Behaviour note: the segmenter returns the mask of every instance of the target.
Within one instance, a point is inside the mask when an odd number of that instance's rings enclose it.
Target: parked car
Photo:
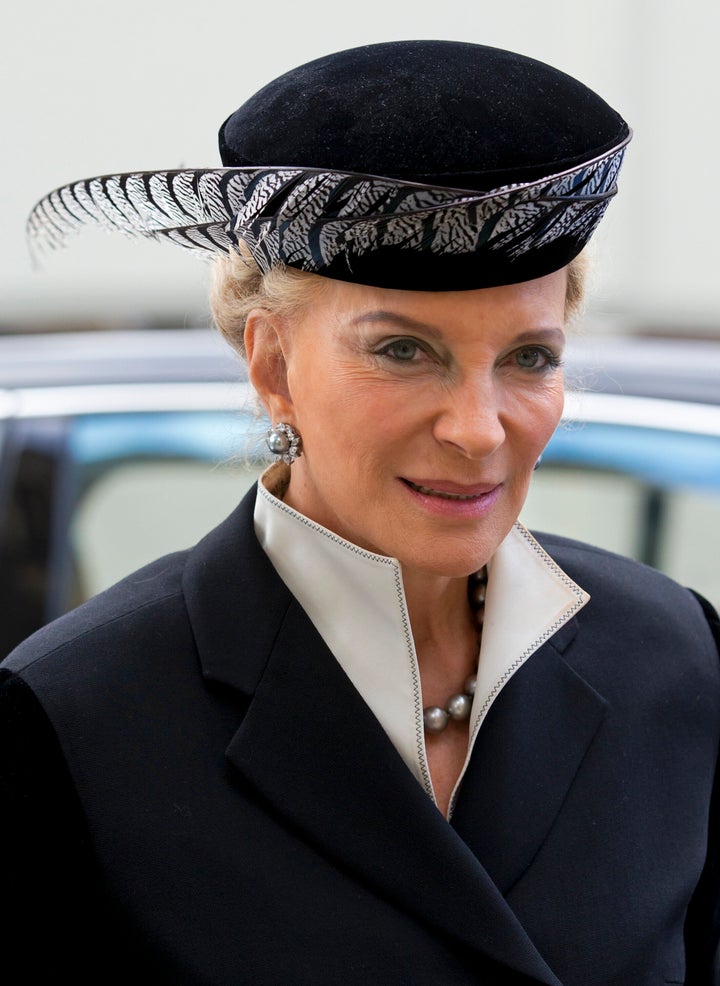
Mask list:
[[[4,653],[30,632],[154,557],[191,544],[230,511],[264,466],[262,438],[267,425],[258,411],[241,364],[217,334],[207,329],[0,336],[0,653]],[[720,345],[596,338],[575,341],[568,359],[569,393],[564,420],[544,456],[522,519],[531,527],[570,534],[637,557],[666,571],[720,603]]]

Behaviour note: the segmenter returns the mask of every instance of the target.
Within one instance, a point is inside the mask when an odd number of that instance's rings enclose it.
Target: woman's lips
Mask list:
[[[462,485],[446,481],[432,480],[417,481],[402,478],[403,484],[413,499],[422,509],[438,516],[459,519],[475,519],[484,515],[493,507],[499,496],[502,484]]]
[[[404,483],[416,492],[449,500],[474,500],[485,496],[497,488],[498,484],[489,484],[466,486],[439,480],[429,480],[420,482],[407,479],[403,479]]]

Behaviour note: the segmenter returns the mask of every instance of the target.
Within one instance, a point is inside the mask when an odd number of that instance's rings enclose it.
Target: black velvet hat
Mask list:
[[[565,266],[585,246],[616,190],[616,178],[631,131],[621,117],[585,85],[544,63],[504,50],[461,42],[403,41],[361,47],[329,55],[296,68],[265,86],[228,118],[220,129],[221,168],[112,175],[75,182],[51,193],[36,206],[28,222],[31,240],[56,246],[75,227],[91,221],[145,236],[165,238],[201,251],[226,252],[244,241],[262,270],[281,264],[348,281],[401,289],[442,290],[469,289],[530,280]]]

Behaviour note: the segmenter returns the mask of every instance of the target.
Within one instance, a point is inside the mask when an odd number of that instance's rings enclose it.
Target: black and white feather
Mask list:
[[[59,247],[77,230],[88,223],[132,235],[169,240],[182,246],[212,254],[226,252],[244,240],[263,271],[281,263],[320,273],[341,255],[350,259],[386,247],[456,256],[484,251],[500,251],[511,260],[567,234],[585,241],[597,225],[616,190],[616,180],[624,152],[624,144],[578,168],[534,182],[507,186],[484,193],[421,185],[387,178],[301,168],[229,168],[130,173],[91,178],[68,184],[50,193],[35,206],[28,220],[28,234],[34,250]]]

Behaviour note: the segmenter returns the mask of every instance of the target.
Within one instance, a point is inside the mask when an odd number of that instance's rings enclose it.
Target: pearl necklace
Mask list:
[[[462,692],[452,694],[444,707],[438,706],[428,706],[423,709],[424,728],[426,733],[437,734],[445,730],[450,720],[461,721],[469,718],[477,680],[477,672],[465,679]],[[487,578],[487,569],[484,568],[470,576],[468,583],[468,596],[478,631],[478,641],[482,636]]]

